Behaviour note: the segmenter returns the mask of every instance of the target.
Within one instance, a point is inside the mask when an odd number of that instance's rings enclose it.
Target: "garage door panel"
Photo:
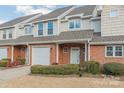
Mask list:
[[[36,47],[32,48],[32,64],[34,65],[38,64],[43,65],[49,65],[50,63],[50,48],[45,48]]]
[[[7,58],[7,48],[0,48],[0,60],[4,58]]]

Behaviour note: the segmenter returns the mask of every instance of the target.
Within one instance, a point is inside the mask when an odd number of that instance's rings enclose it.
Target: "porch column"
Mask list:
[[[87,61],[88,55],[88,44],[89,43],[85,42],[85,61]]]
[[[88,42],[88,61],[90,61],[90,44]]]
[[[30,45],[28,45],[27,52],[28,60],[28,64],[31,65],[30,60]]]
[[[56,43],[56,63],[59,63],[59,45],[60,44]]]
[[[14,59],[14,46],[12,44],[11,49],[11,60],[13,63]]]

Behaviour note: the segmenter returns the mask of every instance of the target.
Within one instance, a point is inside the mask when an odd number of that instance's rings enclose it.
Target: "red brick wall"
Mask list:
[[[103,45],[91,45],[90,48],[90,60],[95,61],[97,61],[101,63],[102,64],[109,62],[117,62],[124,63],[124,57],[105,57],[105,46]]]
[[[59,57],[59,64],[69,64],[70,62],[70,51],[71,47],[80,47],[80,52],[81,50],[80,54],[80,58],[81,56],[80,60],[84,60],[83,51],[83,49],[84,45],[82,44],[59,44],[59,55],[58,53]],[[35,46],[48,47],[50,47],[50,64],[56,63],[56,44],[36,44],[34,45],[30,45],[30,64],[32,64],[32,47]],[[69,51],[68,53],[63,53],[63,47],[68,47]]]
[[[69,43],[71,44],[60,44],[59,47],[59,64],[70,64],[70,59],[71,47],[80,47],[80,61],[84,61],[83,49],[84,45],[83,44],[79,44],[75,43],[77,44],[73,43]],[[64,47],[67,47],[68,49],[68,53],[64,53],[63,50]]]
[[[14,60],[15,62],[18,56],[19,58],[19,56],[23,58],[25,58],[26,54],[25,52],[26,46],[14,46]]]

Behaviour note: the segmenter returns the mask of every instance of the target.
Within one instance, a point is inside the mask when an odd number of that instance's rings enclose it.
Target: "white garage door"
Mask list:
[[[0,60],[3,58],[7,58],[7,48],[0,48]]]
[[[39,47],[36,47],[32,48],[32,65],[40,64],[41,65],[49,65],[50,63],[50,48],[43,48]]]

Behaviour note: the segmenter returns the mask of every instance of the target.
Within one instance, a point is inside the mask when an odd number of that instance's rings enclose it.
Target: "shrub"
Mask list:
[[[2,59],[0,63],[0,67],[6,67],[9,60],[8,58],[3,58],[5,59]]]
[[[124,75],[124,64],[118,63],[107,63],[103,65],[103,69],[105,74],[110,75]]]
[[[24,65],[26,61],[26,59],[21,57],[17,57],[17,61],[21,62],[20,63],[20,65]]]
[[[79,65],[67,64],[69,65],[53,65],[47,66],[37,65],[31,66],[31,73],[34,74],[50,74],[63,75],[76,74],[80,73],[79,72]]]
[[[100,72],[100,66],[98,62],[92,61],[87,61],[89,62],[85,62],[84,67],[85,67],[85,71],[89,73],[95,74],[99,74]]]

